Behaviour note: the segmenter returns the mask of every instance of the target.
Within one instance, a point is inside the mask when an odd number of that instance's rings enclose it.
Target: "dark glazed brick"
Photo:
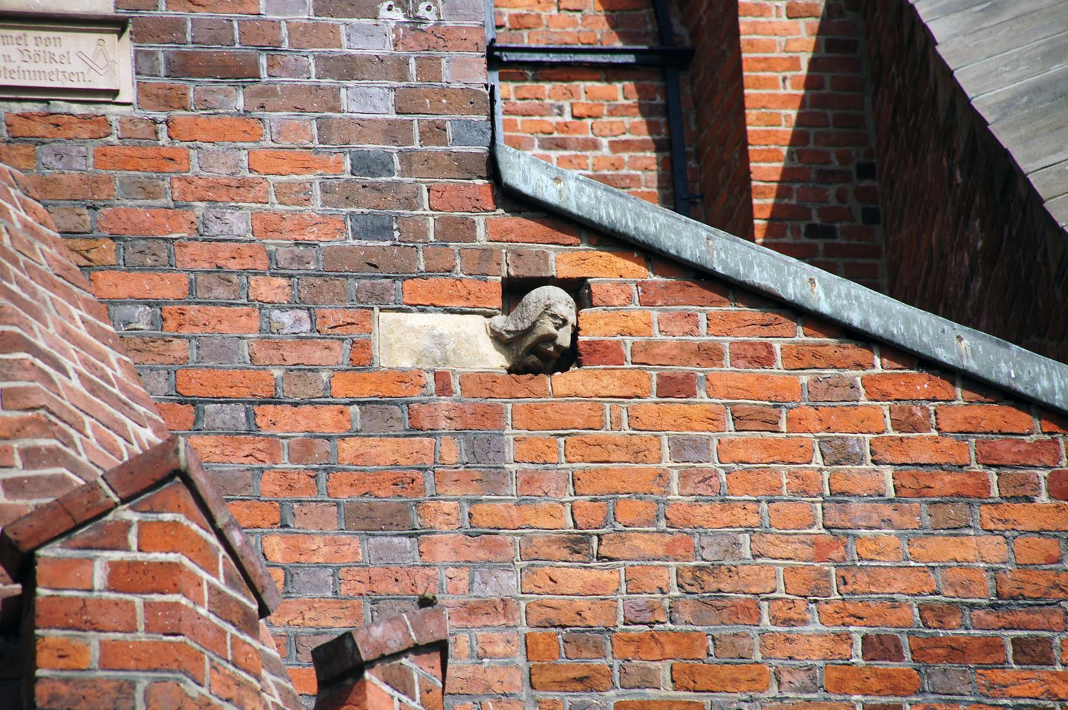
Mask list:
[[[378,81],[405,82],[411,80],[407,58],[400,56],[338,54],[315,55],[314,62],[317,77],[321,79],[352,81]]]
[[[866,225],[878,225],[882,223],[880,208],[874,207],[862,207],[861,211],[862,223]]]
[[[903,648],[900,637],[893,635],[875,634],[862,637],[862,657],[866,661],[900,662],[904,660]]]
[[[415,273],[417,269],[417,250],[413,247],[389,246],[331,246],[323,249],[323,267],[326,271],[337,272],[370,273],[402,274]]]
[[[316,112],[325,113],[341,111],[339,88],[301,84],[259,84],[244,88],[245,109],[249,111],[293,112]]]
[[[287,247],[276,250],[275,258],[276,264],[280,269],[299,270],[313,270],[317,268],[317,253],[315,249],[306,247]]]
[[[838,239],[838,228],[834,225],[810,223],[805,225],[804,230],[804,237],[807,239]]]
[[[168,51],[164,53],[164,61],[166,69],[166,76],[177,77],[230,79],[259,78],[259,70],[258,53],[250,51],[213,51],[205,50],[187,51]]]
[[[405,426],[404,412],[400,407],[393,405],[365,405],[360,407],[359,412],[360,429],[365,432],[373,432],[378,433],[403,431]]]
[[[154,267],[171,265],[168,244],[161,240],[144,240],[127,242],[123,246],[123,261],[125,266],[132,267]]]
[[[502,436],[464,436],[462,440],[463,462],[470,464],[503,464],[507,462],[506,443]]]
[[[291,567],[288,572],[288,578],[286,586],[286,591],[291,594],[300,595],[323,594],[330,595],[334,590],[333,570],[312,568]]]
[[[1011,639],[1012,652],[1014,662],[1019,665],[1039,665],[1048,666],[1056,663],[1053,645],[1053,639],[1044,637],[1017,637]]]
[[[508,251],[507,256],[507,272],[509,277],[550,277],[552,268],[548,252],[540,250],[531,250],[529,251]]]
[[[408,530],[413,528],[410,507],[407,503],[379,502],[346,502],[343,507],[345,529],[350,530],[384,531],[389,530]]]
[[[450,121],[450,126],[452,139],[450,144],[457,146],[489,147],[491,139],[491,125],[489,121],[460,120]]]
[[[877,171],[876,164],[871,162],[860,162],[856,164],[856,176],[858,180],[865,181],[873,181],[877,179]]]
[[[827,437],[819,440],[819,447],[825,465],[831,466],[854,465],[860,465],[864,463],[864,454],[865,448],[863,439],[848,437]]]
[[[670,459],[676,463],[699,463],[711,461],[711,440],[703,437],[670,437],[669,442]]]
[[[400,175],[404,177],[446,179],[485,179],[489,176],[488,154],[479,152],[437,151],[417,151],[400,153]]]
[[[386,214],[351,214],[350,219],[350,226],[352,238],[361,240],[374,241],[395,241],[395,229],[393,216]]]
[[[350,171],[352,175],[363,177],[391,177],[396,174],[393,153],[382,151],[363,150],[365,151],[350,151]]]
[[[377,305],[391,304],[396,302],[396,284],[392,281],[383,281],[379,280],[373,281],[360,280],[357,285],[357,302],[362,304]]]

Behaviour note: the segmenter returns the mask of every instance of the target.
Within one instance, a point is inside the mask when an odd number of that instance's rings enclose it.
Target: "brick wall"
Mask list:
[[[938,54],[917,15],[904,3],[865,3],[866,29],[872,73],[872,104],[876,122],[886,219],[888,294],[1062,361],[1068,360],[1067,333],[1061,311],[1068,283],[1064,277],[1067,259],[1064,231],[1056,224],[1012,160],[975,111]]]
[[[682,4],[681,23],[686,29],[697,56],[690,77],[693,95],[703,98],[694,106],[697,123],[696,161],[699,178],[697,190],[701,198],[693,217],[743,238],[753,239],[753,193],[750,179],[742,68],[742,56],[738,21],[738,2],[727,2],[688,2]]]
[[[881,221],[873,146],[865,105],[866,84],[861,9],[857,0],[805,2],[792,0],[758,0],[739,3],[739,14],[756,236],[759,243],[881,291],[883,250],[879,225]]]
[[[0,165],[0,527],[159,441],[167,433],[156,407],[138,381],[134,367],[119,344],[103,306],[92,296],[90,284],[76,267],[71,254],[57,235],[51,216],[31,197],[30,179]],[[10,145],[4,153],[10,157],[33,152],[32,147]],[[86,175],[75,178],[87,184]]]
[[[13,109],[4,118],[8,151],[34,170],[33,180],[91,265],[85,267],[172,428],[188,434],[281,583],[287,598],[270,619],[272,633],[298,691],[309,700],[317,691],[310,650],[345,630],[436,599],[450,613],[451,642],[446,704],[461,709],[580,708],[592,692],[616,710],[636,710],[640,701],[671,700],[694,710],[730,700],[829,708],[934,703],[954,710],[979,703],[1016,707],[1063,699],[1065,475],[1064,420],[719,282],[699,282],[687,270],[497,195],[488,179],[484,134],[489,112],[481,50],[481,3],[440,5],[436,21],[416,17],[422,6],[272,0],[263,4],[193,4],[133,11],[138,49],[138,106],[132,114],[83,111],[81,118]],[[574,289],[588,284],[591,304],[579,316],[578,367],[549,377],[457,370],[389,370],[375,359],[376,315],[382,311],[492,313],[526,283],[553,279]]]
[[[535,65],[502,69],[500,73],[505,143],[526,150],[560,167],[576,171],[658,204],[673,206],[665,80],[663,69],[637,67],[605,69],[594,67]],[[619,3],[588,0],[556,0],[534,4],[504,2],[496,6],[497,43],[525,45],[660,45],[659,34],[651,3],[646,0]],[[693,146],[698,131],[687,81],[681,81],[686,117],[688,168],[696,178]]]
[[[739,2],[682,3],[676,24],[686,33],[678,39],[697,48],[692,70],[683,75],[691,190],[701,196],[694,217],[878,290],[884,289],[883,251],[875,156],[865,102],[866,75],[860,3],[853,1],[756,0]],[[506,143],[660,204],[672,206],[663,78],[659,71],[534,68],[501,72]],[[503,4],[497,14],[498,42],[512,44],[658,44],[650,0],[617,3],[557,2]]]

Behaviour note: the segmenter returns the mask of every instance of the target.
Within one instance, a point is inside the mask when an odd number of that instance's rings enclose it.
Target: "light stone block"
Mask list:
[[[507,352],[502,345],[491,338],[487,326],[487,319],[479,315],[404,313],[388,312],[379,314],[379,363],[384,368],[449,368],[472,369],[506,369],[509,364]]]

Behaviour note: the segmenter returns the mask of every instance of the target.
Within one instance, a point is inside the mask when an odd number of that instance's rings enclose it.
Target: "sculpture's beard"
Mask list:
[[[549,372],[556,358],[546,361],[541,359],[535,352],[531,351],[517,358],[508,371],[514,374],[536,374]]]

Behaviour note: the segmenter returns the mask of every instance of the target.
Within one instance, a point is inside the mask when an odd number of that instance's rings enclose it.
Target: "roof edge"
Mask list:
[[[252,545],[190,445],[183,437],[172,435],[167,439],[82,485],[5,526],[0,534],[0,564],[18,582],[28,571],[27,561],[36,550],[93,522],[121,506],[175,479],[181,479],[202,507],[220,541],[257,599],[260,618],[268,616],[281,601],[281,595],[262,558]]]
[[[996,337],[953,322],[767,248],[677,214],[586,177],[557,167],[496,141],[493,151],[502,188],[583,224],[770,297],[1042,405],[1068,414],[1068,365],[1037,354]]]

